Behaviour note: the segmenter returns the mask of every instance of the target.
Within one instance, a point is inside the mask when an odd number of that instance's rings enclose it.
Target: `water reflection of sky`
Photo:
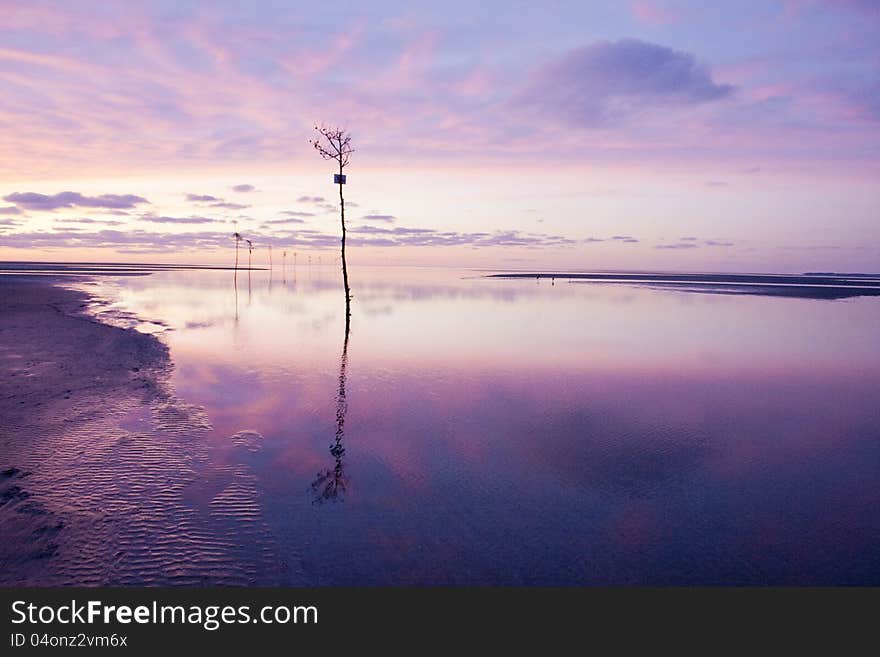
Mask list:
[[[335,269],[303,266],[270,272],[221,272],[169,272],[101,283],[114,306],[171,328],[162,334],[171,348],[178,395],[204,407],[214,428],[208,438],[215,463],[249,470],[255,482],[260,512],[279,556],[278,571],[260,579],[282,583],[796,583],[880,583],[880,569],[873,546],[880,537],[880,434],[880,342],[880,302],[869,297],[838,301],[702,295],[640,287],[481,279],[468,272],[395,268],[358,270],[353,277],[353,320],[346,365],[344,455],[331,453],[336,433],[344,327],[343,297]],[[341,465],[348,484],[338,503],[315,504],[315,475]],[[207,481],[191,494],[194,504],[209,503],[220,488]]]

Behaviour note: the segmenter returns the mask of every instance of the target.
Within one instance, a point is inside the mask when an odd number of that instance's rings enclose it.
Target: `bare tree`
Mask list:
[[[251,240],[249,239],[245,239],[248,245],[248,268],[250,271],[251,267],[251,257],[253,249],[253,244]]]
[[[345,253],[346,239],[345,210],[344,204],[343,189],[344,180],[343,173],[350,160],[350,156],[354,152],[351,146],[351,135],[343,128],[322,126],[314,126],[319,136],[311,142],[314,147],[324,160],[334,160],[338,165],[339,174],[336,181],[339,186],[340,212],[342,233],[341,242],[341,254],[343,278],[346,300],[346,321],[347,325],[350,318],[350,303],[351,297],[348,279]]]

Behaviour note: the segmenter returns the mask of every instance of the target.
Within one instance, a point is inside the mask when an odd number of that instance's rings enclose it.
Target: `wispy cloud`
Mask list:
[[[247,193],[257,191],[255,186],[250,184],[239,184],[232,187],[231,186],[231,190],[238,193]]]
[[[250,205],[222,201],[220,202],[211,203],[209,207],[216,208],[234,210],[242,210],[251,207]]]
[[[483,247],[499,246],[518,247],[563,247],[575,245],[577,241],[560,235],[551,235],[528,233],[512,230],[505,231],[465,233],[456,231],[442,231],[426,228],[393,227],[387,228],[370,225],[363,225],[349,229],[354,235],[352,242],[356,244],[379,246],[460,246]],[[371,237],[358,237],[365,234]]]
[[[124,225],[125,222],[117,220],[105,219],[97,219],[85,217],[80,218],[58,218],[53,221],[59,224],[78,224],[101,225],[115,226]]]
[[[269,220],[264,221],[262,225],[272,225],[295,224],[300,224],[304,223],[304,219],[296,217],[288,217],[288,218]]]
[[[680,16],[679,12],[668,1],[656,0],[633,0],[629,5],[632,14],[640,21],[646,23],[656,25],[663,25],[676,21]]]
[[[144,221],[155,223],[174,224],[197,224],[226,223],[222,220],[201,216],[176,217],[170,216],[148,215],[143,215],[138,218]]]
[[[222,199],[212,195],[187,193],[186,196],[186,200],[192,202],[213,202],[222,201]]]
[[[361,217],[363,220],[385,222],[389,223],[393,223],[396,219],[395,215],[385,214],[369,214]]]
[[[0,215],[20,215],[22,212],[18,207],[14,206],[8,206],[6,207],[0,207]]]
[[[2,198],[7,201],[14,203],[21,208],[32,210],[41,210],[50,211],[63,208],[79,207],[120,209],[133,208],[140,204],[149,204],[148,199],[132,194],[105,194],[98,196],[85,196],[77,192],[65,191],[52,195],[48,195],[31,192],[15,192]]]
[[[696,249],[702,246],[717,247],[732,247],[736,244],[730,241],[718,239],[702,239],[692,236],[680,237],[678,242],[654,245],[654,249],[669,250]]]
[[[588,237],[581,240],[582,243],[590,244],[613,241],[614,242],[632,244],[639,243],[640,240],[630,235],[616,235],[608,238],[600,238],[593,236]]]
[[[699,247],[699,245],[693,242],[679,242],[681,243],[667,244],[661,244],[654,247],[655,249],[666,250],[673,250],[694,249]]]
[[[231,242],[231,233],[211,231],[176,233],[159,233],[138,229],[124,231],[109,229],[90,232],[81,230],[68,229],[60,231],[43,231],[11,233],[4,236],[4,246],[15,248],[57,248],[70,247],[93,248],[111,248],[119,252],[162,253],[192,249],[228,248]],[[388,228],[367,225],[351,228],[350,245],[355,246],[395,247],[420,246],[461,246],[479,248],[505,247],[512,248],[558,248],[574,246],[576,241],[560,235],[548,235],[506,231],[464,233],[455,231],[443,231],[427,228],[394,227]],[[312,229],[298,229],[271,234],[254,231],[248,234],[250,238],[262,244],[283,247],[299,246],[318,249],[339,247],[339,235]],[[198,222],[171,220],[156,223],[199,223]]]

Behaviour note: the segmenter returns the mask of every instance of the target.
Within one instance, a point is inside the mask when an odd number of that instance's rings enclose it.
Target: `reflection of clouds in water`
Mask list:
[[[215,325],[215,322],[209,321],[188,321],[185,325],[185,329],[192,329],[209,328]]]
[[[489,282],[475,281],[472,286],[458,285],[406,283],[365,283],[358,287],[358,298],[365,300],[391,299],[395,301],[424,301],[442,299],[450,300],[465,299],[471,300],[488,298],[498,301],[510,302],[523,298],[532,298],[544,294],[543,290],[537,290],[530,286],[496,286]],[[564,290],[559,296],[567,296],[572,293]]]
[[[527,435],[541,435],[540,443],[523,441],[525,448],[540,450],[535,456],[571,483],[588,488],[597,488],[608,494],[640,498],[669,494],[670,490],[685,484],[711,453],[710,434],[691,426],[670,424],[649,415],[640,419],[638,411],[631,411],[629,416],[619,412],[560,411],[546,411],[539,426],[534,425],[534,413],[521,418],[515,426],[523,426]]]
[[[264,437],[260,432],[252,430],[244,430],[234,433],[230,438],[231,444],[244,449],[249,452],[255,453],[262,450]]]
[[[361,311],[367,316],[374,316],[389,315],[393,314],[394,310],[392,305],[378,305],[374,306],[365,304]]]
[[[212,458],[225,468],[208,496],[213,522],[248,524],[261,517],[271,526],[286,564],[303,564],[303,582],[440,582],[573,583],[648,582],[672,572],[671,583],[686,573],[717,574],[717,563],[745,555],[761,567],[768,566],[762,546],[733,547],[757,509],[768,523],[791,516],[786,503],[772,500],[781,489],[790,495],[803,481],[816,481],[830,459],[813,453],[840,427],[842,417],[870,419],[868,402],[848,406],[806,398],[790,362],[823,376],[816,389],[825,393],[837,372],[876,361],[876,340],[863,328],[876,319],[876,306],[793,303],[662,293],[632,285],[570,285],[563,280],[492,281],[472,272],[356,269],[353,329],[359,340],[358,366],[350,371],[343,405],[338,398],[342,309],[337,269],[326,266],[307,281],[301,264],[298,289],[264,290],[268,272],[254,273],[254,304],[242,313],[237,335],[223,325],[170,335],[180,393],[210,409]],[[154,275],[155,288],[138,279],[136,299],[171,301],[178,313],[172,325],[208,322],[229,292],[227,271],[190,286],[185,273]],[[866,509],[864,484],[853,484],[841,511]],[[832,448],[841,454],[832,473],[852,472],[851,446],[839,441]],[[828,500],[798,492],[810,519],[823,515]],[[333,438],[334,411],[345,420],[346,440]],[[802,547],[788,526],[788,554],[803,555]],[[312,505],[313,500],[336,500],[345,492],[346,504]],[[438,575],[434,563],[460,564]],[[326,553],[359,557],[327,562]],[[772,376],[780,376],[780,388],[765,387]],[[834,359],[826,372],[816,359]],[[768,325],[784,329],[768,336]],[[682,538],[671,542],[670,527]]]
[[[394,280],[384,280],[382,276],[373,278],[370,268],[357,269],[352,279],[355,308],[360,306],[367,315],[387,314],[384,309],[400,303],[436,301],[477,301],[483,299],[507,303],[544,296],[549,285],[526,285],[511,281],[486,280],[479,274],[450,271],[434,280],[424,280],[424,273],[408,271],[395,272]],[[223,324],[228,313],[218,312],[222,299],[231,294],[228,272],[180,272],[157,273],[138,280],[125,280],[124,289],[140,293],[138,307],[144,312],[151,307],[167,309],[169,302],[176,302],[185,308],[188,318],[178,323],[183,326],[190,322]],[[323,300],[324,296],[338,294],[340,285],[335,268],[310,266],[301,263],[296,267],[288,265],[285,275],[292,278],[298,274],[296,286],[274,286],[269,290],[260,290],[259,277],[269,280],[271,271],[253,271],[253,301],[272,294],[272,309],[285,315],[311,315],[314,311],[313,302]],[[552,290],[555,298],[586,297],[591,293],[564,285],[558,285]],[[100,286],[106,288],[111,297],[119,297],[120,283],[102,280]],[[323,330],[325,321],[333,321],[324,316],[316,324],[300,325],[300,329]],[[373,312],[372,308],[382,308],[382,312]],[[239,311],[246,314],[247,308],[241,307]],[[304,275],[307,270],[312,276]]]

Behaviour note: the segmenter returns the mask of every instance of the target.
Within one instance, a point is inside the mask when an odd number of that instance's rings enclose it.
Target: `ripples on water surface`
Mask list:
[[[292,584],[507,584],[880,583],[880,340],[880,300],[869,297],[835,300],[701,294],[631,285],[576,284],[561,280],[491,280],[449,270],[354,268],[352,331],[345,345],[343,299],[336,269],[300,266],[252,273],[216,271],[166,271],[138,277],[101,278],[87,287],[107,302],[93,309],[103,320],[158,334],[170,347],[174,368],[167,399],[119,418],[119,436],[81,437],[114,443],[107,457],[128,460],[128,481],[109,481],[69,460],[71,485],[99,497],[110,523],[119,515],[127,537],[125,564],[103,576],[112,581]]]

